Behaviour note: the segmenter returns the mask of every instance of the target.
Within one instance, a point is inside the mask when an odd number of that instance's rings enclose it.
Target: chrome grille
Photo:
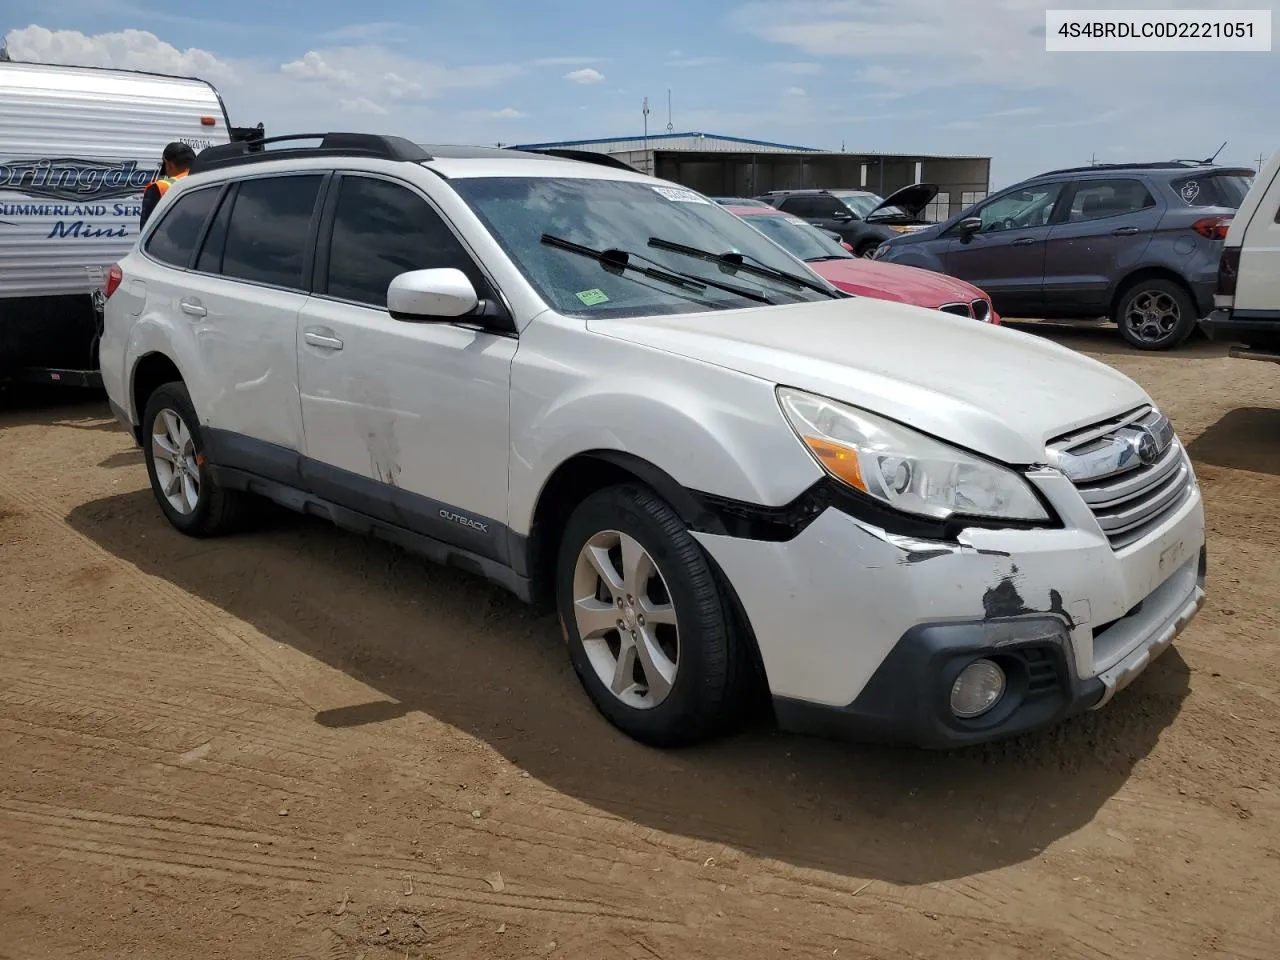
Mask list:
[[[1164,517],[1185,502],[1193,487],[1190,464],[1169,420],[1157,410],[1146,407],[1060,438],[1049,445],[1050,461],[1071,480],[1116,551],[1139,540],[1157,526]]]
[[[971,309],[968,303],[949,303],[943,305],[938,308],[941,312],[945,312],[960,316],[971,317]]]
[[[990,306],[989,302],[983,299],[976,299],[971,302],[972,316],[976,319],[982,322],[988,322],[990,318]]]

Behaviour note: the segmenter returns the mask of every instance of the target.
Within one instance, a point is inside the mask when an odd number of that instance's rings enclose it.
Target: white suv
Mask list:
[[[503,150],[421,147],[397,138],[330,133],[314,147],[292,137],[256,153],[239,144],[205,150],[191,176],[170,190],[135,250],[109,272],[101,371],[116,413],[143,446],[157,502],[175,528],[198,537],[226,531],[249,493],[478,572],[528,600],[555,605],[574,668],[599,711],[628,734],[655,745],[693,741],[727,729],[762,679],[783,728],[947,747],[1023,732],[1104,703],[1164,649],[1204,602],[1203,506],[1191,466],[1168,421],[1135,383],[1104,365],[1037,338],[929,310],[842,294],[723,208],[680,186],[607,166]]]

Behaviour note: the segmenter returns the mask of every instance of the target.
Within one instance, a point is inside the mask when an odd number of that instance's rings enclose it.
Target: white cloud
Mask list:
[[[234,85],[241,79],[235,67],[208,51],[194,47],[181,50],[146,31],[132,29],[90,36],[75,30],[50,30],[36,25],[10,31],[4,39],[12,60],[149,71],[179,76],[192,76],[222,85]]]
[[[605,79],[604,74],[594,69],[589,67],[566,73],[563,78],[578,84],[587,85],[599,83]]]
[[[505,107],[497,110],[483,112],[482,115],[488,118],[498,120],[514,120],[527,118],[528,114],[511,107]]]
[[[424,92],[421,84],[405,78],[394,72],[388,72],[383,75],[383,84],[388,95],[396,99],[416,98],[423,96]]]
[[[373,44],[335,48],[323,51],[311,50],[298,59],[286,63],[279,68],[282,73],[299,80],[319,82],[339,94],[355,94],[375,99],[389,96],[394,99],[408,101],[438,98],[446,92],[490,87],[519,75],[523,68],[516,64],[445,66],[440,64],[412,59]]]
[[[353,86],[356,78],[347,71],[337,70],[327,63],[322,55],[316,51],[308,51],[301,59],[281,64],[280,71],[289,76],[306,81],[325,81],[341,87]]]
[[[339,99],[339,108],[344,112],[367,115],[371,114],[381,116],[387,115],[389,110],[365,97],[357,97],[349,99]]]
[[[792,86],[784,89],[784,94],[790,97],[804,97],[807,95],[805,89],[797,86]]]
[[[37,26],[9,32],[4,38],[13,59],[140,70],[176,75],[196,75],[215,84],[223,94],[232,122],[241,126],[263,122],[271,135],[330,129],[401,134],[425,141],[486,142],[491,123],[516,120],[511,108],[482,110],[469,99],[478,91],[498,87],[526,70],[521,64],[444,64],[415,59],[372,43],[287,51],[275,60],[229,59],[199,48],[180,49],[145,31],[131,30],[93,35],[72,31],[53,31]]]

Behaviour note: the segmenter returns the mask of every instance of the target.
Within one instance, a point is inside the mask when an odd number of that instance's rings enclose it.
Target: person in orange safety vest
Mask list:
[[[178,180],[186,177],[195,159],[195,152],[188,144],[176,141],[169,143],[163,150],[162,175],[146,187],[143,195],[139,229],[143,228],[154,209],[170,186]]]

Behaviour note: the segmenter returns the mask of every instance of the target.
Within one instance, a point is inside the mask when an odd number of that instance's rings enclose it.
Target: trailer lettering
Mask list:
[[[29,196],[74,202],[99,201],[138,195],[159,173],[159,167],[133,160],[112,162],[70,158],[43,158],[32,160],[12,160],[0,162],[0,191],[18,192]]]
[[[73,237],[89,239],[120,239],[128,236],[128,228],[124,225],[116,227],[96,227],[80,219],[68,224],[67,221],[60,220],[54,224],[46,238],[62,238]]]

